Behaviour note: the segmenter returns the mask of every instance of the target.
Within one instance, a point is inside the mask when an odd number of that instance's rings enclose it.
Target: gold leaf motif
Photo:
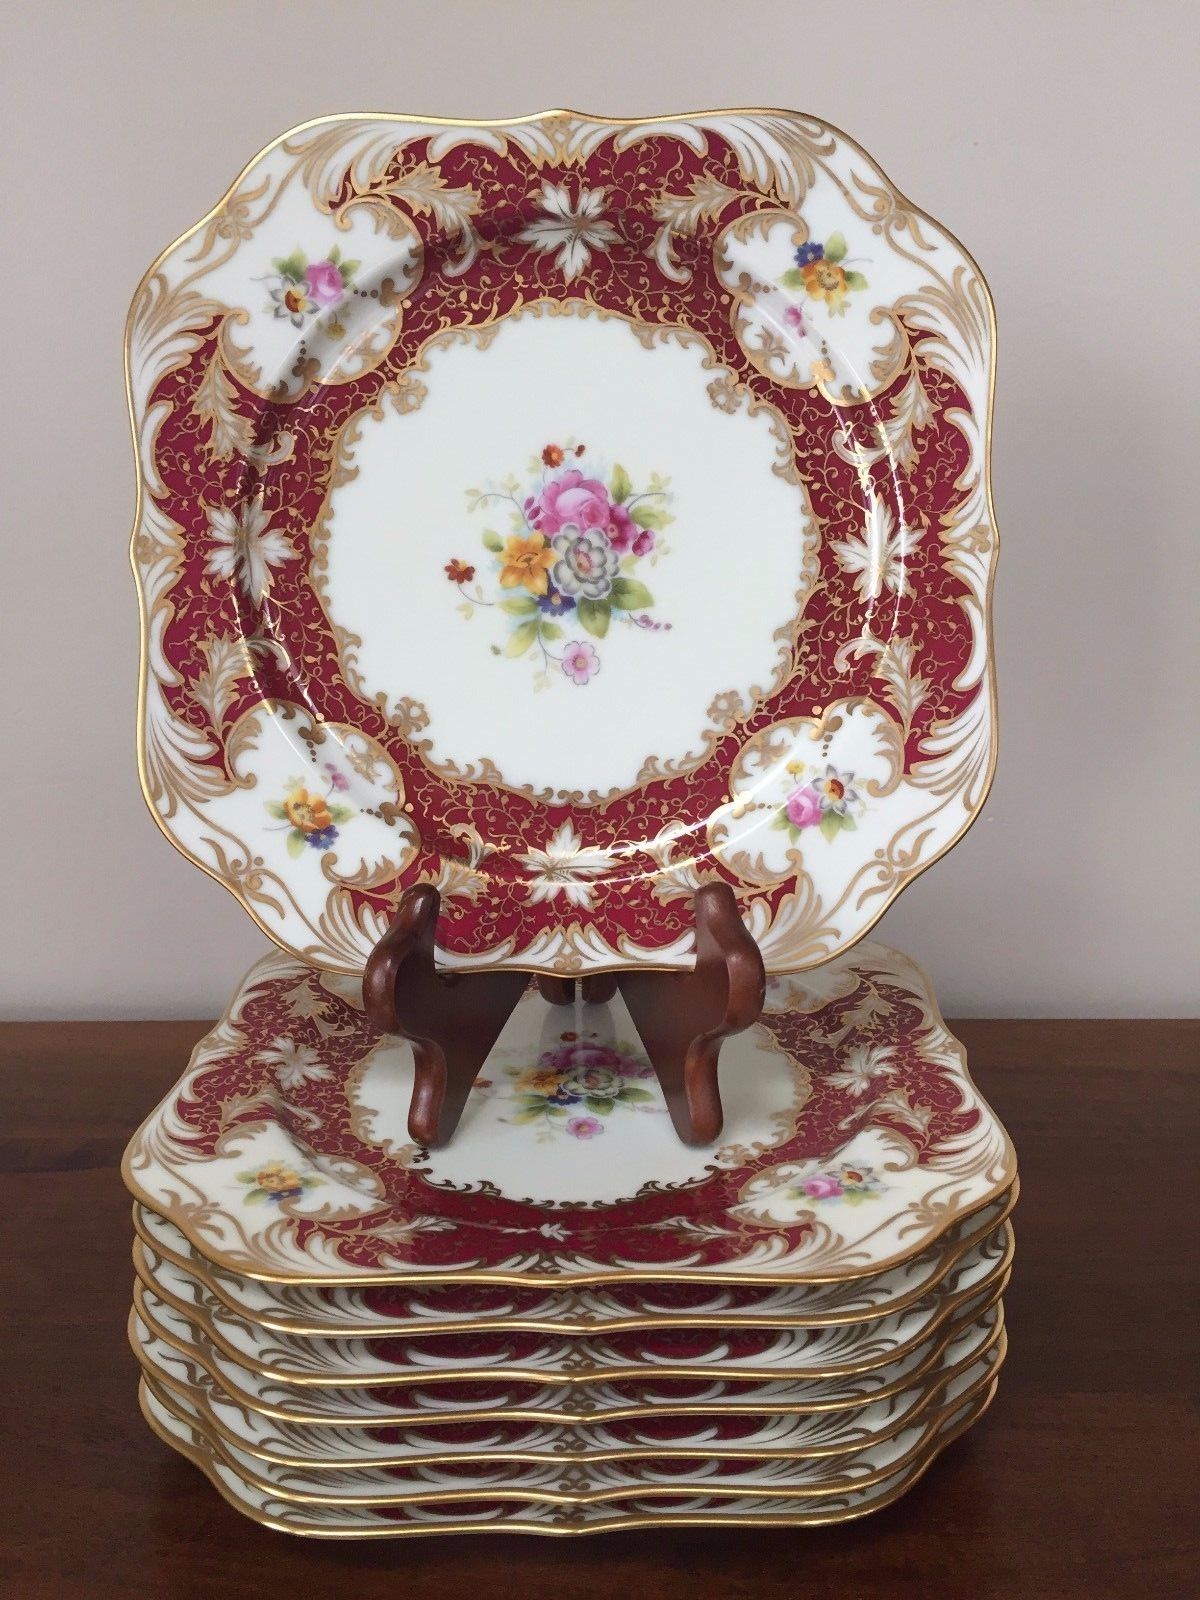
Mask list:
[[[915,645],[910,637],[894,636],[885,642],[874,636],[865,624],[862,634],[842,646],[834,659],[839,671],[847,672],[850,661],[869,655],[877,657],[871,674],[884,683],[901,722],[906,741],[918,710],[928,697],[929,690],[928,681],[914,673]]]
[[[218,352],[209,362],[193,398],[191,409],[201,423],[209,427],[208,450],[216,460],[226,460],[235,454],[249,454],[253,443],[253,432],[249,419],[239,413],[236,406],[237,390],[227,375]]]
[[[427,162],[421,162],[409,172],[385,185],[379,193],[401,202],[418,215],[430,214],[438,228],[462,240],[463,250],[455,271],[463,271],[474,258],[478,249],[478,236],[471,220],[478,212],[480,201],[479,192],[470,188],[450,188],[439,172]]]
[[[205,711],[214,726],[219,728],[234,696],[236,682],[253,675],[253,663],[243,640],[229,636],[213,636],[200,645],[207,663],[206,669],[197,677],[191,696]]]
[[[715,178],[701,176],[694,179],[689,190],[683,194],[662,193],[654,205],[654,215],[662,224],[648,253],[652,254],[665,275],[680,283],[691,278],[689,271],[679,266],[673,242],[673,234],[693,236],[703,220],[716,220],[737,192]]]

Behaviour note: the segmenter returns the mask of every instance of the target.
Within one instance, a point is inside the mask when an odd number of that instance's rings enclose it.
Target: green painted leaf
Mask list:
[[[847,814],[841,818],[841,827],[843,831],[857,831],[857,823],[854,817],[849,814]]]
[[[514,1114],[510,1121],[516,1124],[526,1125],[541,1119],[545,1114],[544,1109],[541,1106],[520,1111]]]
[[[643,583],[630,578],[620,577],[614,581],[610,595],[611,605],[624,610],[646,610],[654,605],[653,596]]]
[[[536,641],[539,630],[539,620],[535,617],[531,620],[523,623],[514,630],[503,652],[508,658],[515,658],[524,655]]]
[[[632,490],[631,480],[622,464],[616,463],[613,468],[610,484],[610,493],[614,501],[619,504],[627,500]]]
[[[561,638],[563,634],[563,630],[561,626],[555,623],[549,622],[542,622],[541,627],[541,635],[544,640],[553,641]]]
[[[588,1095],[584,1102],[587,1109],[595,1115],[604,1116],[610,1115],[614,1108],[614,1101]]]
[[[269,801],[265,803],[265,807],[270,815],[277,820],[287,820],[287,814],[285,806],[281,802]]]
[[[258,1205],[264,1203],[269,1197],[268,1191],[261,1188],[255,1188],[248,1191],[243,1197],[244,1203],[248,1205]]]
[[[485,548],[494,553],[501,553],[504,547],[504,542],[501,536],[492,529],[484,529],[482,537],[482,541]]]
[[[844,235],[839,231],[832,234],[825,243],[825,258],[835,263],[840,262],[845,256],[847,252],[847,243]]]
[[[581,599],[578,603],[577,610],[580,622],[584,629],[597,638],[603,638],[607,633],[611,617],[611,608],[607,602],[587,599]]]
[[[253,1183],[257,1177],[257,1172],[253,1170],[249,1170],[234,1174],[237,1181],[243,1183]]]
[[[856,1206],[862,1204],[864,1201],[875,1198],[874,1194],[866,1190],[851,1190],[844,1190],[843,1197],[847,1205]]]
[[[860,290],[868,287],[868,281],[864,275],[857,271],[850,270],[845,272],[845,279],[847,287],[852,290]]]
[[[354,260],[347,260],[340,263],[340,270],[344,283],[348,283],[349,281],[361,266],[361,261],[356,259]]]
[[[792,290],[802,290],[805,286],[804,276],[799,268],[792,268],[785,272],[778,281],[782,287]]]
[[[527,594],[517,594],[500,601],[500,608],[511,615],[522,616],[529,616],[538,611],[537,601],[531,596]]]
[[[672,516],[665,509],[641,503],[633,507],[630,512],[632,520],[644,528],[654,530],[661,530],[674,520]]]
[[[828,840],[832,840],[840,832],[842,820],[835,812],[826,812],[819,825],[820,832]]]
[[[292,281],[298,282],[305,277],[307,262],[301,251],[297,250],[285,257],[276,258],[273,263],[277,271],[284,277]]]
[[[346,805],[338,804],[333,804],[328,807],[332,820],[336,823],[344,824],[352,819],[355,814],[354,810]]]
[[[292,829],[287,836],[286,846],[289,857],[296,858],[301,856],[305,847],[305,834],[299,829]]]
[[[625,1101],[632,1102],[648,1102],[655,1099],[654,1094],[650,1091],[635,1085],[626,1085],[621,1089],[620,1098]]]

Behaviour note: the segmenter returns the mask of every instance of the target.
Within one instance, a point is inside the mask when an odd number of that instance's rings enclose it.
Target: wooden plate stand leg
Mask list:
[[[720,1134],[723,1116],[718,1084],[719,1053],[724,1039],[747,1028],[761,1016],[766,980],[760,950],[742,922],[734,893],[726,883],[704,885],[694,896],[697,959],[692,971],[597,974],[581,980],[584,1002],[609,1001],[619,987],[661,1085],[677,1134],[687,1144],[709,1143]],[[406,890],[394,920],[368,959],[363,983],[364,1005],[376,1029],[408,1038],[414,1051],[414,1088],[407,1122],[411,1138],[426,1146],[444,1145],[451,1139],[472,1084],[529,979],[527,974],[503,970],[442,974],[435,969],[434,948],[440,895],[430,884]],[[544,976],[537,979],[541,996],[551,1004],[574,1003],[575,980]]]

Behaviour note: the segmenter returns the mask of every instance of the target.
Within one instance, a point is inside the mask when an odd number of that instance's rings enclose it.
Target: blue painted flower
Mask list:
[[[799,247],[795,253],[795,259],[797,266],[802,268],[820,260],[824,259],[825,249],[823,243],[807,242]]]
[[[575,1093],[560,1085],[554,1092],[546,1097],[548,1105],[567,1107],[577,1104],[584,1097],[579,1093]]]
[[[576,603],[574,599],[569,596],[563,594],[551,584],[546,594],[538,599],[538,606],[542,612],[551,616],[561,616],[574,609]]]
[[[338,836],[338,829],[331,825],[322,829],[311,832],[306,835],[306,842],[314,848],[323,850],[330,848]]]

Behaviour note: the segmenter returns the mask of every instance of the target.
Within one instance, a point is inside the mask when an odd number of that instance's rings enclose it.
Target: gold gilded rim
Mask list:
[[[899,206],[935,229],[957,249],[979,281],[986,309],[990,356],[983,427],[982,484],[992,546],[983,609],[988,672],[989,760],[977,803],[948,842],[922,864],[908,870],[854,937],[803,966],[779,968],[779,972],[800,971],[828,961],[866,936],[903,890],[957,845],[983,809],[993,784],[999,749],[998,696],[993,597],[1001,544],[992,491],[992,447],[998,355],[998,332],[992,288],[976,260],[953,231],[907,197],[864,146],[831,121],[790,109],[769,107],[713,108],[646,117],[614,118],[559,107],[515,118],[474,120],[387,112],[345,112],[316,117],[289,128],[261,148],[244,166],[215,205],[160,252],[142,276],[133,295],[124,330],[124,378],[136,477],[135,514],[128,552],[138,598],[140,634],[136,750],[140,788],[157,827],[178,852],[229,891],[272,942],[310,966],[359,976],[362,967],[323,964],[288,944],[261,917],[238,887],[171,835],[152,798],[146,768],[145,745],[149,631],[146,603],[135,550],[146,492],[141,445],[134,405],[131,345],[134,310],[142,294],[166,259],[218,216],[253,169],[283,143],[316,128],[363,120],[417,126],[500,129],[565,119],[616,129],[653,124],[696,122],[718,118],[806,119],[819,125],[867,163]],[[558,969],[535,962],[516,963],[510,969],[560,977]],[[587,967],[590,974],[631,970],[625,962]],[[636,966],[639,971],[680,970],[646,960]]]
[[[957,1317],[965,1302],[985,1297],[975,1313],[982,1316],[1005,1290],[1011,1275],[1013,1245],[1010,1239],[1003,1255],[976,1286],[941,1301],[922,1330],[896,1347],[862,1360],[822,1366],[788,1367],[745,1366],[726,1362],[720,1366],[661,1363],[597,1366],[575,1371],[548,1370],[518,1365],[419,1369],[398,1366],[394,1371],[370,1374],[332,1373],[310,1375],[272,1366],[239,1350],[202,1307],[191,1305],[158,1283],[137,1263],[136,1305],[144,1316],[148,1309],[138,1288],[147,1289],[217,1348],[219,1352],[248,1371],[286,1387],[349,1390],[496,1381],[577,1387],[609,1382],[640,1382],[657,1380],[700,1379],[746,1382],[781,1380],[820,1381],[875,1371],[905,1357]]]
[[[915,1485],[945,1448],[980,1420],[994,1399],[999,1378],[994,1379],[981,1403],[960,1422],[934,1441],[927,1455],[891,1491],[866,1504],[831,1513],[735,1516],[721,1513],[661,1515],[645,1514],[583,1528],[470,1522],[414,1527],[328,1528],[292,1523],[263,1514],[241,1501],[218,1474],[211,1450],[197,1444],[188,1445],[166,1431],[149,1410],[144,1389],[139,1383],[139,1403],[146,1422],[161,1441],[203,1471],[223,1498],[237,1511],[266,1527],[304,1537],[338,1539],[396,1538],[459,1533],[527,1533],[551,1537],[577,1537],[600,1533],[675,1526],[739,1526],[784,1527],[825,1525],[854,1520],[886,1507]],[[195,1440],[198,1431],[189,1423]]]
[[[630,1403],[581,1414],[574,1410],[541,1409],[511,1405],[443,1413],[400,1413],[367,1416],[357,1413],[332,1416],[286,1410],[250,1394],[214,1368],[212,1351],[163,1328],[150,1311],[139,1307],[136,1289],[128,1324],[128,1338],[139,1363],[146,1366],[137,1329],[139,1320],[153,1337],[199,1367],[238,1405],[282,1422],[343,1427],[437,1426],[504,1420],[553,1424],[602,1423],[661,1415],[663,1403]],[[1003,1302],[998,1295],[993,1303],[946,1327],[930,1352],[911,1371],[867,1394],[832,1401],[800,1402],[770,1400],[771,1414],[803,1414],[839,1412],[861,1408],[865,1403],[894,1396],[935,1370],[954,1341],[995,1311],[995,1319],[987,1341],[976,1353],[982,1355],[999,1336],[1004,1325]],[[672,1401],[670,1411],[679,1415],[745,1415],[754,1408],[717,1401]],[[295,1397],[300,1400],[306,1391],[299,1388]],[[544,1386],[554,1387],[551,1379]]]
[[[201,1412],[204,1430],[229,1442],[245,1454],[274,1465],[314,1470],[368,1469],[419,1464],[433,1466],[499,1461],[568,1465],[599,1461],[618,1461],[693,1456],[698,1452],[675,1444],[668,1450],[660,1444],[590,1448],[550,1454],[504,1446],[476,1451],[411,1451],[405,1455],[345,1456],[335,1461],[298,1455],[289,1455],[243,1439],[215,1413],[210,1391],[170,1375],[139,1355],[139,1363],[153,1390],[179,1395]],[[749,1447],[744,1441],[720,1444],[722,1457],[785,1460],[823,1459],[850,1454],[872,1443],[885,1440],[913,1425],[954,1378],[977,1362],[997,1352],[988,1373],[997,1375],[1007,1355],[1007,1336],[1001,1326],[979,1348],[956,1360],[930,1381],[926,1389],[908,1411],[866,1437],[848,1443],[787,1448],[777,1446]],[[701,1453],[711,1454],[713,1440],[701,1447]],[[502,1414],[492,1418],[497,1425],[506,1420]],[[576,1424],[586,1428],[589,1419],[580,1418]],[[875,1402],[867,1398],[860,1409],[866,1409]]]
[[[385,1338],[460,1332],[522,1332],[586,1336],[656,1327],[820,1327],[863,1322],[904,1310],[940,1284],[963,1256],[993,1233],[998,1235],[1007,1227],[1009,1240],[1015,1239],[1010,1217],[1016,1194],[1012,1195],[1002,1212],[957,1240],[947,1249],[929,1278],[884,1305],[842,1313],[835,1309],[810,1314],[719,1312],[657,1312],[588,1322],[521,1316],[495,1316],[449,1320],[413,1317],[406,1320],[374,1324],[318,1323],[253,1311],[231,1295],[211,1269],[213,1264],[198,1256],[187,1256],[157,1240],[144,1222],[146,1208],[134,1203],[133,1216],[136,1241],[198,1280],[229,1310],[246,1321],[273,1331],[304,1337],[362,1337]],[[343,1286],[353,1293],[353,1285]]]

